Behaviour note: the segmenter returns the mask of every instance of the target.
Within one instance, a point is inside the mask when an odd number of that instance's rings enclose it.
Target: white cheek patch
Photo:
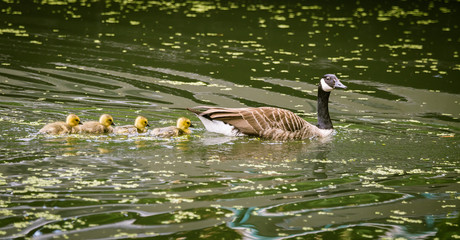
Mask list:
[[[330,92],[334,89],[328,85],[325,81],[323,77],[320,82],[322,90],[326,92]]]

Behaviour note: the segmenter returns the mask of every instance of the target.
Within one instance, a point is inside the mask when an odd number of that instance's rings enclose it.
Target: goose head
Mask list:
[[[99,124],[100,123],[105,126],[108,127],[112,125],[113,126],[115,125],[113,119],[111,115],[107,114],[103,114],[103,116],[102,114],[99,120]]]
[[[73,114],[69,114],[66,119],[66,123],[72,127],[74,127],[80,124],[82,124],[82,123],[80,119],[77,115]]]
[[[321,78],[320,83],[321,89],[326,92],[331,92],[333,89],[338,88],[346,89],[347,87],[341,83],[339,79],[333,74],[326,74]]]
[[[190,130],[188,128],[192,126],[190,119],[183,117],[182,117],[177,120],[177,125],[176,127],[186,132],[190,132]]]
[[[142,116],[138,116],[135,121],[135,124],[134,124],[137,129],[143,130],[147,127],[151,127],[150,126],[148,123],[148,122],[147,118],[146,118]]]

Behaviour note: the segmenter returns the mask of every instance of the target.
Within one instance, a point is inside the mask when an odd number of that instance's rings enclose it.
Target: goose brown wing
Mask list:
[[[291,132],[299,130],[306,126],[308,123],[304,120],[290,111],[278,108],[267,107],[253,108],[225,108],[203,107],[191,109],[189,110],[203,117],[213,120],[218,120],[231,125],[238,129],[242,134],[259,136],[265,131],[273,129],[278,129],[282,131],[291,131]],[[205,111],[197,110],[201,109]]]
[[[252,125],[257,129],[261,129],[258,131],[262,131],[272,129],[278,129],[287,132],[294,132],[300,130],[305,127],[308,123],[304,120],[292,112],[288,110],[278,108],[266,107],[256,108],[252,109],[246,114],[247,118],[251,118],[251,114],[254,123]]]

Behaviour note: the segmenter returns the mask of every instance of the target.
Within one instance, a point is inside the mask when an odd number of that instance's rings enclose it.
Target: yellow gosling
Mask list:
[[[112,116],[108,114],[104,114],[100,116],[99,122],[95,121],[92,121],[83,123],[83,125],[78,127],[78,132],[81,133],[104,134],[102,133],[112,133],[113,131],[114,122]]]
[[[175,126],[166,127],[162,128],[156,128],[150,131],[150,135],[156,136],[159,137],[172,137],[184,135],[189,135],[192,131],[188,128],[192,126],[191,122],[188,118],[182,117],[177,120],[177,125]]]
[[[146,118],[142,116],[138,116],[135,121],[134,125],[130,125],[120,126],[114,128],[113,132],[117,134],[130,134],[143,133],[147,132],[146,126],[147,127],[151,127],[149,126],[147,118]]]
[[[75,133],[79,124],[82,124],[79,117],[77,115],[73,114],[69,114],[66,119],[66,122],[58,122],[50,123],[46,125],[41,129],[40,128],[39,133],[44,134],[53,134],[58,135],[62,134]]]

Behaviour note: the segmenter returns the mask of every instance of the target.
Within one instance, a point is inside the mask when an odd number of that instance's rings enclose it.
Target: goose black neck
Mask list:
[[[318,89],[317,107],[318,127],[318,128],[323,129],[332,129],[333,127],[330,117],[328,108],[328,104],[330,93],[331,92],[327,92],[322,89],[321,84]]]

